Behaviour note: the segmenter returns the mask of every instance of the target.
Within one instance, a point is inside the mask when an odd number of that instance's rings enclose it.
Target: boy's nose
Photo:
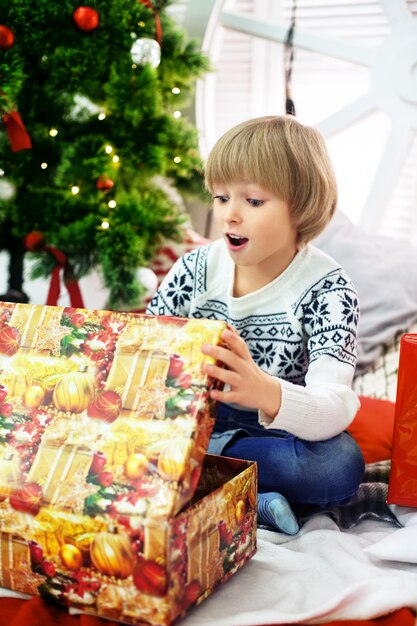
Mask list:
[[[241,219],[241,214],[237,205],[237,203],[229,201],[226,212],[224,216],[225,221],[228,223],[233,223],[240,222],[242,218]]]

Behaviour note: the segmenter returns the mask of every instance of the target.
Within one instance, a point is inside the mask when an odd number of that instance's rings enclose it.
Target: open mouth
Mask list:
[[[238,248],[244,244],[248,241],[248,239],[244,237],[240,237],[235,235],[230,234],[226,234],[227,238],[229,242],[234,248]]]

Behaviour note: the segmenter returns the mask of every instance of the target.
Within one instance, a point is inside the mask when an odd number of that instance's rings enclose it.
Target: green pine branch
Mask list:
[[[137,277],[139,267],[147,264],[165,238],[178,237],[185,217],[157,181],[162,175],[183,193],[204,195],[196,128],[183,116],[177,120],[172,113],[185,105],[193,92],[195,81],[210,69],[207,57],[199,51],[195,42],[189,41],[167,12],[170,1],[153,1],[162,25],[161,61],[158,67],[132,62],[131,48],[135,39],[156,39],[154,12],[137,0],[91,0],[87,5],[98,12],[101,24],[92,32],[82,32],[74,22],[71,14],[78,5],[71,0],[38,0],[36,5],[20,0],[0,0],[2,23],[11,27],[16,37],[13,47],[0,53],[0,109],[2,113],[17,109],[32,139],[32,149],[13,152],[5,132],[0,134],[0,162],[5,178],[14,185],[16,192],[12,198],[0,198],[0,225],[4,230],[0,245],[10,237],[20,239],[33,230],[42,231],[47,242],[65,252],[77,279],[98,268],[110,293],[109,308],[125,308],[137,305],[144,290]],[[32,277],[49,276],[54,262],[50,254],[38,253]],[[112,186],[104,190],[96,187],[100,179],[110,179]]]

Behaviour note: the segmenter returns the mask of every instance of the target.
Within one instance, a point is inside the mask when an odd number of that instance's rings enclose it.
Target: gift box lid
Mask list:
[[[100,517],[114,517],[120,522],[124,516],[145,518],[166,518],[177,513],[192,497],[197,485],[214,421],[209,391],[212,384],[201,367],[209,358],[200,351],[203,343],[219,344],[226,323],[218,321],[149,316],[124,313],[23,304],[0,303],[0,496],[2,517],[18,512],[35,516],[43,509]]]

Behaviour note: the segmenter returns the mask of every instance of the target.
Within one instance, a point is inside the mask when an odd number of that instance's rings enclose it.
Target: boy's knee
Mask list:
[[[363,455],[359,447],[350,435],[343,433],[344,439],[342,449],[336,459],[336,465],[335,470],[332,475],[333,477],[333,484],[327,494],[328,504],[342,504],[348,502],[354,498],[361,483],[365,472],[365,463]]]

